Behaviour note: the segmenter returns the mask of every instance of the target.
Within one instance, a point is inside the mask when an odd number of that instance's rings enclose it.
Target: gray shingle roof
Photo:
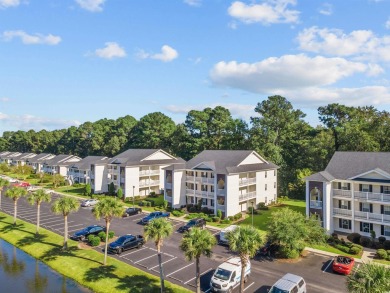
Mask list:
[[[68,160],[74,158],[78,158],[77,156],[60,154],[62,155],[58,155],[51,159],[47,160],[44,161],[44,164],[51,166],[67,166],[76,162],[68,162]]]
[[[26,160],[30,163],[37,163],[44,160],[47,157],[52,155],[48,153],[42,153],[40,154],[39,154],[31,158],[29,158]]]
[[[180,158],[174,158],[170,159],[158,160],[144,160],[144,159],[161,150],[159,149],[130,149],[110,159],[108,163],[113,164],[119,164],[122,166],[150,165],[171,164],[185,162]]]
[[[31,156],[33,157],[37,155],[34,153],[23,153],[16,159],[20,159],[18,160],[22,159],[26,160]]]
[[[74,167],[79,169],[84,170],[90,169],[91,164],[106,164],[110,158],[102,156],[88,156],[77,162],[73,163],[70,164],[70,167]]]
[[[193,169],[198,165],[202,163],[214,168],[215,172],[222,174],[226,174],[252,171],[273,169],[277,169],[279,167],[274,164],[270,162],[267,162],[259,164],[248,164],[237,166],[245,159],[255,151],[249,150],[205,150],[191,160],[187,162],[186,167],[188,169]]]
[[[332,175],[325,171],[321,171],[321,172],[316,173],[309,176],[305,178],[306,180],[313,181],[325,182],[329,182],[335,179]]]
[[[2,157],[2,159],[12,159],[17,157],[21,155],[23,153],[17,152],[11,152]]]
[[[390,152],[335,152],[335,153],[328,164],[325,170],[335,178],[344,180],[375,169],[378,168],[390,174]]]

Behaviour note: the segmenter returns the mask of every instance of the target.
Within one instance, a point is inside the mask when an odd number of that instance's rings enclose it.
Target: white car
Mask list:
[[[88,207],[96,205],[98,202],[98,200],[94,199],[88,199],[83,201],[82,200],[81,206],[84,207]]]

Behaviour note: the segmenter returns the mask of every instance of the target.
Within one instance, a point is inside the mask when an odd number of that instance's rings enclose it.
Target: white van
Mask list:
[[[275,283],[269,291],[269,293],[306,293],[306,284],[303,278],[299,276],[292,274],[288,273],[285,275]]]
[[[241,261],[239,257],[235,257],[228,260],[219,266],[215,271],[211,279],[210,284],[210,288],[212,292],[232,292],[234,287],[240,283],[241,277]],[[245,269],[245,276],[244,281],[246,282],[251,272],[251,265],[249,259]]]
[[[219,239],[218,243],[222,245],[228,245],[228,240],[226,239],[226,235],[227,233],[235,230],[238,226],[236,225],[232,225],[220,231],[219,235]]]

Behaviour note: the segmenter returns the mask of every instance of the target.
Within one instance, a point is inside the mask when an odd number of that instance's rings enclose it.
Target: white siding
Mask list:
[[[249,164],[257,164],[264,163],[264,161],[256,155],[253,153],[251,154],[242,161],[238,166]]]
[[[152,160],[162,160],[173,159],[174,157],[168,155],[161,151],[159,151],[155,153],[148,157],[143,160],[143,161]]]
[[[126,198],[127,197],[132,197],[133,195],[133,186],[135,186],[134,192],[134,196],[141,195],[139,189],[139,168],[138,166],[136,167],[126,167],[125,172],[125,187],[123,191]]]
[[[239,204],[239,176],[240,175],[236,174],[234,175],[226,176],[226,181],[227,181],[225,185],[226,192],[225,205],[225,216],[232,216],[240,212],[241,212],[241,207]]]
[[[97,193],[103,193],[108,191],[107,173],[107,166],[101,165],[103,166],[95,165],[94,182],[94,192]]]

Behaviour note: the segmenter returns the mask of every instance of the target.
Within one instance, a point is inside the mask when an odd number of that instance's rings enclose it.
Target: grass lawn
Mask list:
[[[87,198],[91,198],[89,196],[85,196],[84,193],[84,186],[75,187],[73,186],[62,186],[55,189],[54,190],[62,193],[71,195],[76,196]]]
[[[385,260],[381,259],[374,259],[373,261],[378,263],[390,266],[390,261]]]
[[[35,237],[35,226],[29,223],[19,220],[16,227],[13,226],[13,221],[12,217],[0,212],[0,237],[36,258],[41,260],[58,272],[76,281],[82,285],[96,292],[108,293],[121,292],[160,292],[160,282],[159,278],[110,257],[106,266],[102,266],[104,255],[92,249],[82,249],[78,248],[78,243],[74,241],[69,240],[69,248],[67,252],[62,251],[63,237],[52,232],[42,229],[39,237]],[[166,281],[166,292],[171,292],[186,293],[191,291]]]
[[[292,209],[292,210],[305,214],[306,210],[306,205],[305,201],[299,200],[286,200],[288,201],[284,201],[282,205],[269,207],[269,209],[267,210],[258,210],[259,214],[253,216],[253,222],[255,227],[262,231],[266,232],[268,229],[268,223],[271,217],[271,213],[279,209],[288,208]],[[246,219],[239,223],[240,225],[244,224],[247,225],[251,225],[252,223],[252,217],[250,214]]]
[[[309,247],[320,250],[337,254],[343,255],[350,256],[354,258],[360,259],[361,258],[361,254],[359,255],[355,255],[346,253],[332,246],[327,244],[322,244],[324,245],[312,245]]]

